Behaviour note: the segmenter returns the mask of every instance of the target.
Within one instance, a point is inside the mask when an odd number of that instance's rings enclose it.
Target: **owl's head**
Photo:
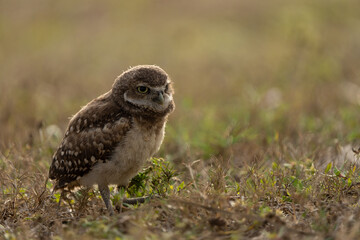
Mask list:
[[[113,84],[112,93],[114,99],[121,107],[130,112],[146,115],[165,115],[171,112],[175,107],[173,99],[173,90],[170,79],[166,72],[158,66],[150,65],[141,65],[129,69],[120,75]]]

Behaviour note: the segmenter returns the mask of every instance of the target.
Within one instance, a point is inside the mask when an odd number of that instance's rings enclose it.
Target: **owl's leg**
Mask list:
[[[118,185],[118,190],[120,194],[120,202],[119,204],[120,208],[119,212],[121,213],[122,211],[123,204],[127,187],[122,185]]]
[[[112,205],[110,201],[110,191],[108,185],[99,185],[98,187],[106,207],[108,211],[110,216],[114,214],[114,211]]]

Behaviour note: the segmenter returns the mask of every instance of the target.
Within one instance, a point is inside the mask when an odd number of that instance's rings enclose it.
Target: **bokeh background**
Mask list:
[[[360,148],[360,0],[228,0],[168,1],[70,0],[0,0],[0,239],[83,239],[121,239],[126,236],[138,239],[360,239],[359,176]],[[157,155],[147,165],[152,167],[139,174],[127,192],[129,198],[159,193],[162,197],[108,218],[98,190],[70,193],[60,202],[60,192],[52,193],[53,183],[47,180],[51,159],[61,140],[70,117],[91,100],[109,90],[115,78],[128,68],[140,64],[155,64],[161,66],[174,80],[176,109],[169,119],[164,142]],[[118,191],[112,191],[112,202],[120,211]]]
[[[30,1],[0,1],[0,145],[4,147],[14,144],[31,144],[40,130],[56,125],[62,134],[70,117],[90,100],[109,90],[115,77],[131,66],[142,64],[157,64],[167,71],[175,83],[177,109],[170,119],[164,151],[175,153],[192,149],[192,154],[210,155],[237,141],[254,140],[265,143],[277,138],[298,136],[299,132],[311,132],[322,134],[332,145],[334,139],[353,144],[360,137],[359,117],[360,89],[360,1],[325,0],[321,1],[217,1],[211,0],[191,1],[56,1],[34,0]]]

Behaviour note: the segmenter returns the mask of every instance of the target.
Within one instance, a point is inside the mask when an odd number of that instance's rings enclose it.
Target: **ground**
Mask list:
[[[229,1],[220,3],[212,0],[192,2],[179,1],[56,1],[35,0],[30,2],[0,1],[0,239],[360,239],[360,155],[360,3],[352,0],[294,1]],[[174,81],[176,109],[169,119],[165,140],[159,152],[132,181],[126,195],[132,197],[152,195],[152,199],[138,206],[124,206],[122,213],[109,217],[97,189],[69,192],[61,202],[59,192],[52,193],[52,182],[47,179],[51,157],[61,140],[69,118],[90,100],[109,90],[116,76],[129,67],[139,64],[157,64],[167,71]],[[120,193],[113,187],[112,200],[118,212]]]

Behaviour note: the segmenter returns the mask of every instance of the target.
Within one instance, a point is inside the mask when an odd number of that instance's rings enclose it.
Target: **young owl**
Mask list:
[[[131,179],[136,175],[146,161],[159,149],[164,137],[168,115],[174,110],[173,91],[170,78],[164,70],[157,66],[149,65],[142,65],[129,69],[116,78],[111,90],[90,102],[71,118],[63,140],[53,157],[49,173],[49,178],[55,180],[54,189],[72,188],[76,186],[83,186],[90,187],[97,184],[107,209],[112,216],[114,212],[110,200],[110,193],[108,185],[113,184],[126,187]]]

